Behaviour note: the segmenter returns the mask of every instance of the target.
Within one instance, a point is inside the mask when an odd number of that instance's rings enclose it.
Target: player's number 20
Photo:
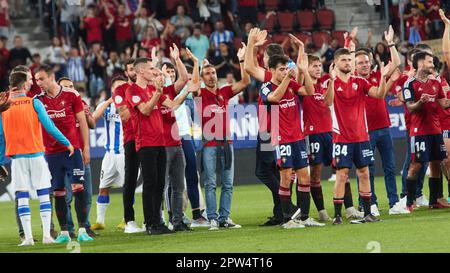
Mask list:
[[[279,152],[280,156],[291,156],[291,146],[289,145],[281,145],[279,148]]]

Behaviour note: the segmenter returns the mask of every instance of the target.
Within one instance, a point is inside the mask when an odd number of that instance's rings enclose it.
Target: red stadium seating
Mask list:
[[[324,38],[326,42],[329,43],[331,42],[331,36],[329,32],[325,31],[318,31],[313,33],[312,38],[313,42],[316,47],[317,48],[321,48],[324,42],[323,40]]]
[[[287,38],[287,43],[285,44],[283,48],[286,50],[289,48],[290,44],[290,39],[289,39],[287,34],[273,34],[272,37],[271,41],[274,43],[280,44],[281,45]]]
[[[278,8],[278,0],[264,0],[264,3],[266,10],[277,10]]]
[[[334,38],[338,40],[339,44],[340,47],[344,47],[345,40],[344,37],[344,33],[348,32],[346,31],[332,31],[332,35],[331,33],[332,38]]]
[[[177,0],[168,0],[164,1],[166,2],[166,8],[169,14],[176,13],[176,9],[175,11],[177,5],[179,4],[183,4],[183,1]]]
[[[334,11],[329,9],[320,9],[316,11],[317,20],[318,20],[319,29],[322,30],[332,30],[334,29],[335,19]]]
[[[292,32],[293,30],[295,16],[294,13],[290,12],[279,12],[277,15],[278,20],[280,27],[280,31],[285,32]]]
[[[294,36],[295,36],[304,43],[305,43],[308,38],[312,38],[311,34],[309,33],[303,32],[299,32],[301,33],[295,33]]]
[[[265,28],[269,33],[273,33],[274,32],[276,17],[271,15],[267,21]],[[258,22],[261,22],[265,20],[266,13],[260,12],[258,14]]]
[[[314,12],[305,10],[306,11],[299,11],[297,14],[297,21],[299,26],[299,30],[302,31],[312,31],[316,22],[316,16]]]

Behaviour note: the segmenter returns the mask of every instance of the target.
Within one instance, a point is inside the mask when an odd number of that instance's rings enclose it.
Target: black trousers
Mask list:
[[[144,217],[147,228],[161,224],[161,208],[165,183],[166,163],[166,152],[165,147],[143,147],[138,152],[142,167],[143,183],[143,192],[142,196],[143,202],[143,209]]]
[[[124,143],[125,161],[125,173],[123,191],[123,198],[124,216],[125,222],[134,221],[135,219],[134,209],[133,208],[134,198],[137,182],[140,163],[139,157],[135,147],[135,141],[130,141],[125,144]]]

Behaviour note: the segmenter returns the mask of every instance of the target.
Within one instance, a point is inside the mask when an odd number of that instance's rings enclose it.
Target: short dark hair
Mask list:
[[[191,74],[193,73],[193,69],[194,69],[191,65],[187,64],[185,66],[188,73]]]
[[[48,65],[42,65],[37,68],[36,73],[38,72],[42,72],[43,71],[47,73],[49,75],[53,75],[55,73],[53,69],[54,68]]]
[[[423,51],[420,51],[415,54],[414,53],[413,60],[413,68],[417,70],[418,68],[418,62],[427,58],[425,57],[432,57],[433,59],[433,55],[427,52]]]
[[[111,87],[113,86],[116,81],[124,81],[126,82],[127,80],[124,76],[120,75],[116,76],[111,79]]]
[[[125,71],[127,67],[127,66],[131,64],[132,65],[134,65],[135,59],[133,58],[131,58],[125,62]]]
[[[433,57],[434,70],[438,73],[440,73],[440,71],[442,67],[442,63],[439,58],[436,55],[434,56]]]
[[[17,72],[23,72],[28,73],[30,70],[30,68],[24,65],[18,65],[12,69],[12,73]]]
[[[432,49],[429,45],[422,43],[420,43],[418,44],[414,47],[420,50],[428,50],[432,51]]]
[[[60,82],[64,80],[74,82],[68,77],[62,77],[57,80],[57,82],[59,86]]]
[[[195,23],[193,27],[194,31],[196,29],[202,30],[201,24],[199,23]]]
[[[361,48],[362,49],[358,49],[355,54],[355,58],[361,55],[366,55],[364,56],[370,57],[370,53],[365,50]]]
[[[310,54],[306,55],[308,56],[308,62],[310,66],[313,62],[320,61],[320,58],[318,56]]]
[[[138,58],[134,61],[133,66],[136,66],[143,63],[151,62],[151,59],[146,57],[140,57]]]
[[[407,53],[407,60],[411,61],[412,63],[413,57],[416,53],[421,52],[421,50],[417,48],[414,48],[410,49]]]
[[[23,86],[27,81],[27,74],[24,72],[13,72],[15,73],[11,73],[9,77],[10,87],[13,88],[21,89]]]
[[[204,65],[202,68],[201,72],[201,76],[203,76],[203,73],[204,69],[209,68],[215,68],[215,66],[211,64],[206,64],[208,65]]]
[[[345,48],[339,48],[341,49],[336,50],[334,54],[334,58],[335,60],[339,57],[343,55],[349,55],[351,54],[349,50]]]
[[[356,50],[357,53],[361,51],[364,52],[366,52],[368,56],[369,55],[372,53],[372,50],[368,48],[364,47],[361,47]]]
[[[164,62],[166,63],[163,63],[161,67],[165,65],[166,65],[166,68],[171,69],[177,70],[176,69],[176,68],[173,64],[169,62]]]
[[[289,58],[285,55],[274,55],[270,57],[268,63],[269,68],[273,68],[274,69],[276,68],[278,64],[283,64],[283,65],[288,63],[289,62]]]
[[[284,51],[282,47],[278,44],[274,43],[270,43],[266,48],[266,52],[269,57],[273,56],[274,55],[284,55]]]

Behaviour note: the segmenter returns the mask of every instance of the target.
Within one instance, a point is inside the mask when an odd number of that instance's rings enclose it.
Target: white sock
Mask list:
[[[40,215],[42,223],[43,232],[43,236],[46,237],[50,237],[51,220],[52,208],[51,206],[49,193],[48,189],[43,189],[45,190],[39,190],[37,191],[39,199],[40,205]]]
[[[79,228],[78,233],[78,234],[85,233],[86,233],[86,229],[84,228]]]
[[[103,196],[99,195],[97,199],[97,223],[104,224],[105,222],[106,211],[109,205],[109,196]]]
[[[31,225],[31,218],[29,204],[29,196],[28,192],[19,192],[17,193],[18,203],[18,212],[24,232],[26,240],[33,239]]]

